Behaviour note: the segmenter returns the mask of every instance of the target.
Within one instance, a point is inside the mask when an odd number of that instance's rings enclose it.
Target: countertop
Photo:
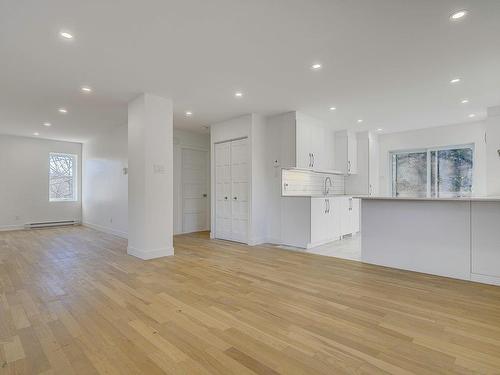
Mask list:
[[[500,196],[487,196],[465,197],[456,197],[444,198],[436,197],[438,198],[416,197],[403,197],[381,196],[354,196],[352,197],[367,200],[378,200],[411,201],[452,201],[463,202],[480,201],[484,201],[488,202],[489,201],[493,202],[500,201]]]

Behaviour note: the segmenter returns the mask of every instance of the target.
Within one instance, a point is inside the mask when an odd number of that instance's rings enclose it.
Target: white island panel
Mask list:
[[[471,266],[470,201],[446,200],[402,200],[380,199],[362,199],[362,232],[362,252],[361,257],[363,262],[437,275],[470,280]]]
[[[471,227],[472,239],[472,265],[473,279],[480,281],[493,282],[493,280],[487,280],[488,277],[492,277],[497,278],[496,284],[500,282],[500,202],[472,202],[471,211],[472,223]]]

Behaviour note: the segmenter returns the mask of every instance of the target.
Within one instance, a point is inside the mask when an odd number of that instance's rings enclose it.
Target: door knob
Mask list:
[[[203,194],[203,197],[207,197],[207,194]]]
[[[227,195],[226,197],[224,197],[225,200],[229,200],[228,199]]]

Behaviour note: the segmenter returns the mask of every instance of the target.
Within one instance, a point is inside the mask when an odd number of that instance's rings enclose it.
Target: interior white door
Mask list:
[[[206,151],[191,149],[182,149],[181,161],[182,165],[182,208],[183,216],[182,231],[186,233],[208,230],[208,185],[207,170],[208,152]]]
[[[215,226],[216,238],[231,240],[232,238],[232,213],[231,204],[232,200],[231,187],[231,144],[230,142],[215,144],[215,153],[214,157],[215,171]]]
[[[231,141],[231,188],[232,194],[231,198],[232,216],[232,238],[234,241],[247,242],[248,222],[248,167],[249,169],[248,161],[249,157],[248,152],[248,144],[247,139],[241,139],[243,140]]]

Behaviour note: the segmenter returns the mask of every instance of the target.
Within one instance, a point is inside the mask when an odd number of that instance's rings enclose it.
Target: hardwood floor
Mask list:
[[[175,257],[145,262],[126,255],[126,241],[83,227],[7,232],[0,233],[0,374],[9,374],[341,374],[345,373],[368,374],[441,374],[500,373],[500,287],[490,286],[372,266],[356,262],[265,247],[252,247],[208,239],[206,234],[184,235],[175,238]]]

